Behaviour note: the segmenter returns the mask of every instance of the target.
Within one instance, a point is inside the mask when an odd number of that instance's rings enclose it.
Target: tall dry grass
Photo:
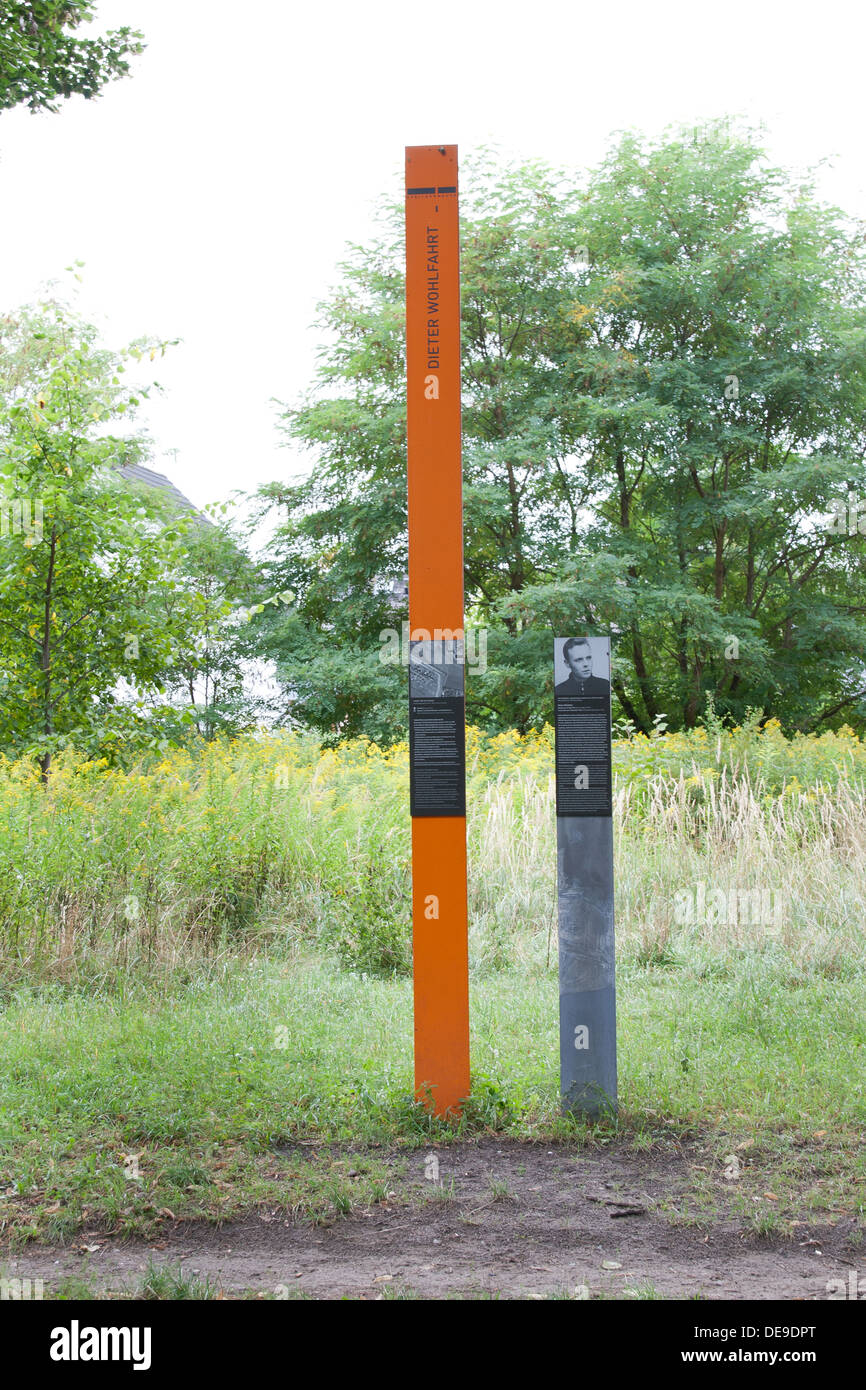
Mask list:
[[[773,951],[786,957],[794,972],[818,971],[831,976],[860,972],[866,961],[866,788],[859,782],[773,793],[746,769],[736,775],[724,767],[719,775],[651,773],[639,788],[627,781],[614,783],[615,903],[618,946],[623,959],[662,964],[676,955],[698,958],[745,950]],[[553,778],[500,774],[476,801],[469,816],[471,937],[478,965],[517,963],[530,969],[548,969],[555,952],[556,829]]]
[[[113,985],[129,977],[211,971],[241,953],[321,947],[358,970],[405,971],[410,962],[408,774],[406,745],[383,750],[363,740],[324,753],[311,738],[268,734],[174,754],[123,771],[70,754],[59,760],[46,793],[34,768],[19,762],[0,762],[0,981],[56,979]],[[618,741],[615,747],[616,930],[623,967],[689,962],[697,969],[717,968],[731,952],[768,952],[793,979],[810,974],[849,975],[863,969],[866,812],[866,749],[849,730],[817,739],[786,739],[773,727]],[[556,841],[551,732],[522,738],[514,732],[490,738],[468,731],[470,959],[475,973],[512,969],[544,973],[556,967],[555,893]]]

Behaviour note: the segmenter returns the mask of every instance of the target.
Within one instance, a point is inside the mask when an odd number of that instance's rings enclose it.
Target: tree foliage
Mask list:
[[[698,141],[681,131],[656,142],[625,135],[596,170],[580,179],[539,165],[502,165],[487,154],[463,168],[461,197],[465,571],[468,613],[489,629],[489,669],[468,674],[468,713],[482,724],[528,728],[551,716],[551,635],[576,631],[614,634],[616,713],[646,731],[659,719],[691,727],[710,699],[720,713],[739,721],[752,706],[803,729],[863,716],[866,589],[862,536],[828,528],[825,516],[849,490],[866,498],[866,324],[863,228],[817,199],[814,186],[769,166],[756,135],[715,128]],[[407,571],[402,209],[383,208],[384,230],[374,244],[350,248],[340,283],[320,311],[324,342],[318,379],[306,399],[283,414],[290,441],[311,450],[312,467],[304,480],[263,490],[281,517],[269,579],[298,593],[297,609],[269,637],[290,704],[330,734],[398,731],[403,720],[405,678],[379,663],[380,633],[407,616],[389,603],[389,584]]]
[[[78,38],[73,31],[94,19],[95,5],[88,0],[5,0],[0,9],[0,111],[24,104],[33,112],[58,110],[57,99],[79,94],[89,99],[95,97],[109,80],[129,74],[129,57],[143,51],[142,35],[126,26],[94,38]]]
[[[258,568],[227,525],[203,524],[188,528],[175,584],[159,586],[153,600],[160,624],[176,635],[172,657],[164,672],[166,692],[178,711],[174,736],[179,741],[187,731],[208,742],[221,734],[234,735],[251,730],[268,717],[267,673],[260,659],[260,643],[257,625],[252,623],[262,585]]]
[[[136,387],[125,378],[130,359],[153,358],[165,345],[142,341],[122,355],[100,346],[95,330],[59,303],[49,303],[0,320],[0,742],[5,750],[38,756],[46,776],[54,750],[68,743],[101,752],[154,739],[158,728],[177,724],[177,713],[159,704],[184,649],[202,630],[201,612],[193,600],[173,604],[174,592],[195,590],[187,565],[187,534],[197,524],[155,488],[129,482],[119,471],[122,465],[148,458],[148,440],[138,432],[119,432],[150,388]]]

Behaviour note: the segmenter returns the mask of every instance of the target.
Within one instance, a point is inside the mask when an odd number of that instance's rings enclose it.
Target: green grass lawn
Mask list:
[[[556,975],[501,970],[472,981],[473,1094],[458,1124],[433,1119],[412,1100],[411,983],[404,978],[362,978],[319,956],[227,962],[224,969],[161,993],[142,987],[93,997],[62,985],[19,991],[0,1017],[4,1080],[0,1116],[0,1219],[4,1241],[64,1239],[84,1227],[140,1235],[175,1217],[225,1218],[259,1202],[319,1220],[383,1198],[389,1178],[376,1149],[492,1132],[525,1138],[650,1147],[699,1136],[706,1155],[695,1178],[696,1211],[707,1198],[706,1176],[720,1177],[730,1154],[740,1155],[744,1211],[752,1189],[774,1192],[779,1219],[866,1211],[866,1166],[863,1147],[866,973],[849,979],[801,978],[778,949],[655,965],[624,961],[619,972],[619,1118],[591,1126],[560,1117]]]
[[[672,1215],[689,1220],[725,1200],[753,1218],[756,1195],[769,1223],[864,1212],[864,1041],[866,1037],[866,747],[851,731],[789,740],[772,724],[732,732],[706,731],[616,742],[614,809],[620,1099],[618,1118],[591,1126],[559,1114],[555,879],[556,847],[550,735],[468,735],[469,942],[473,1087],[458,1123],[435,1120],[413,1098],[406,748],[379,749],[363,740],[325,751],[308,738],[279,734],[180,752],[125,771],[64,754],[46,791],[29,763],[0,763],[0,1241],[55,1240],[89,1229],[142,1235],[177,1217],[223,1219],[261,1203],[324,1221],[387,1195],[401,1147],[485,1133],[689,1154],[693,1201]]]

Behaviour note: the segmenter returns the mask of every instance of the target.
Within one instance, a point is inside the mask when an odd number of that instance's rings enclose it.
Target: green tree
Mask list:
[[[155,611],[166,630],[177,634],[173,654],[164,674],[167,697],[179,709],[174,737],[192,732],[205,741],[222,734],[238,734],[252,729],[269,716],[267,673],[260,659],[260,639],[254,618],[265,609],[259,600],[262,588],[260,572],[228,525],[201,521],[188,529],[173,586],[161,585],[153,597]]]
[[[722,126],[698,142],[682,137],[655,145],[627,136],[590,180],[581,211],[590,263],[579,294],[568,310],[572,325],[561,384],[580,477],[593,489],[592,526],[573,539],[555,586],[528,588],[510,609],[559,626],[573,613],[596,629],[611,625],[619,634],[615,688],[622,710],[644,731],[663,713],[691,727],[710,696],[719,711],[741,720],[750,705],[805,729],[855,710],[862,696],[866,640],[862,538],[830,533],[823,518],[840,491],[865,489],[866,324],[862,227],[816,201],[813,188],[769,167],[753,137],[731,139]]]
[[[48,304],[0,320],[0,743],[6,750],[36,755],[47,778],[53,750],[69,742],[100,750],[132,728],[129,709],[124,715],[123,684],[154,699],[162,689],[180,634],[161,614],[154,596],[177,585],[174,574],[182,569],[184,531],[191,525],[157,489],[131,486],[120,474],[119,466],[147,457],[147,441],[141,434],[115,434],[111,428],[132,415],[147,389],[124,384],[129,357],[99,346],[94,328],[78,321],[64,305]],[[143,341],[133,346],[131,357],[155,356],[165,345]]]
[[[321,310],[320,324],[329,342],[317,383],[302,406],[285,411],[284,424],[290,439],[311,449],[316,460],[308,478],[292,486],[275,484],[261,492],[263,505],[276,508],[280,519],[268,566],[271,586],[287,585],[299,596],[293,613],[274,618],[268,644],[292,712],[335,739],[364,731],[376,738],[395,737],[405,728],[405,673],[380,661],[382,631],[400,629],[408,610],[392,601],[392,584],[407,572],[403,234],[403,206],[383,206],[384,235],[374,246],[355,247],[342,267],[343,282]],[[573,210],[562,209],[559,182],[541,165],[494,171],[479,161],[467,182],[475,188],[462,221],[464,417],[464,501],[466,517],[466,591],[473,617],[488,625],[494,603],[539,578],[546,545],[557,535],[565,485],[565,441],[550,398],[551,335],[579,252],[579,231]],[[515,672],[513,643],[495,685],[473,682],[472,716],[484,721],[518,722],[501,703],[519,705],[525,687],[535,716],[543,719],[546,705],[535,668],[546,636],[534,632],[530,640],[531,674]],[[520,640],[520,618],[503,617],[503,637]],[[579,489],[566,499],[579,508]]]
[[[72,31],[94,19],[95,5],[88,0],[5,0],[0,9],[0,111],[25,103],[32,112],[58,110],[57,100],[76,94],[89,98],[95,97],[107,82],[129,72],[128,57],[143,52],[142,34],[125,27],[95,38],[76,38]]]
[[[664,714],[673,726],[694,724],[708,697],[734,719],[754,705],[802,728],[857,715],[866,653],[862,536],[832,533],[822,518],[847,489],[866,495],[866,327],[863,228],[817,201],[813,187],[768,166],[757,137],[716,128],[697,140],[682,132],[655,143],[623,137],[599,169],[581,181],[537,165],[501,167],[486,156],[463,169],[462,282],[464,476],[467,608],[489,631],[489,670],[468,675],[468,713],[483,723],[527,728],[551,716],[551,637],[554,632],[613,632],[617,711],[646,731]],[[329,734],[396,729],[402,724],[405,680],[378,662],[379,633],[406,616],[389,604],[389,585],[406,571],[402,209],[390,207],[377,243],[352,249],[319,322],[326,336],[318,379],[304,402],[283,415],[290,439],[312,450],[312,469],[302,482],[265,489],[262,501],[281,510],[269,582],[292,587],[298,608],[269,634],[278,670],[295,710]]]

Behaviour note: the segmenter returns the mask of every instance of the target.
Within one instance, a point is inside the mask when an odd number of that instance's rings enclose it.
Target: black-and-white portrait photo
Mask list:
[[[554,671],[555,693],[556,697],[571,697],[610,696],[610,684],[609,639],[598,637],[573,637],[565,639],[557,639],[555,643],[555,667]]]

